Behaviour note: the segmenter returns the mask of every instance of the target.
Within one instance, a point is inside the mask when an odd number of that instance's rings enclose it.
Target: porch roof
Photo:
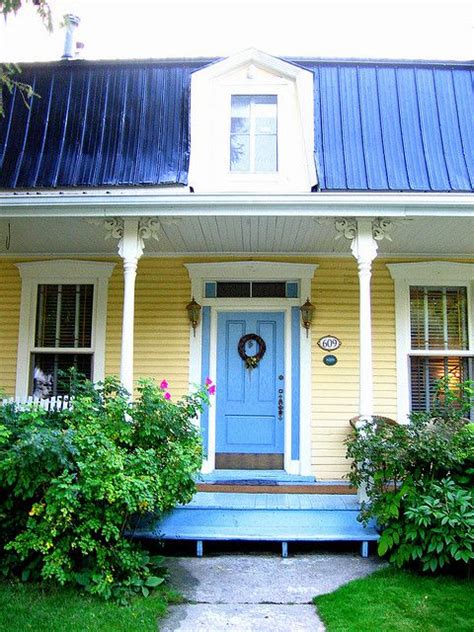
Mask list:
[[[189,257],[236,256],[247,258],[255,256],[272,257],[279,256],[350,256],[350,241],[344,238],[336,239],[335,218],[273,214],[264,216],[228,216],[208,215],[183,216],[163,215],[158,218],[157,241],[149,238],[145,243],[145,256]],[[0,219],[0,256],[117,256],[117,239],[105,239],[107,233],[104,227],[83,217],[35,217],[31,216]],[[389,235],[391,239],[378,242],[379,256],[466,257],[472,259],[473,249],[474,219],[470,217],[427,217],[414,216],[407,218],[394,218],[393,227]]]
[[[94,187],[187,185],[190,139],[188,123],[190,74],[213,60],[158,61],[96,62],[81,61],[24,65],[21,80],[32,85],[41,98],[34,99],[29,111],[16,91],[5,99],[6,118],[0,120],[0,188],[9,190],[54,187]],[[473,65],[461,63],[305,60],[291,60],[314,73],[315,125],[315,158],[320,188],[325,191],[472,191],[474,183],[474,134],[472,112]]]

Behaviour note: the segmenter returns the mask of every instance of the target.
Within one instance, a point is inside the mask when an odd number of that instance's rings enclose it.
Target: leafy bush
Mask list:
[[[161,559],[151,557],[137,542],[123,537],[134,516],[148,512],[160,514],[169,510],[177,504],[189,502],[195,490],[193,475],[201,466],[201,445],[198,431],[193,420],[208,402],[208,395],[215,387],[209,382],[194,394],[172,403],[165,380],[158,388],[152,381],[141,381],[137,400],[132,403],[116,379],[110,378],[96,389],[90,382],[74,384],[72,407],[68,410],[48,412],[37,406],[21,407],[9,403],[0,407],[0,545],[6,553],[2,570],[5,575],[20,574],[23,579],[49,579],[61,584],[80,584],[87,592],[124,601],[137,592],[144,594],[162,582]]]
[[[465,417],[469,410],[474,392],[472,382],[463,382],[457,390],[453,391],[446,380],[441,380],[437,387],[434,404],[430,413],[414,413],[408,425],[369,424],[355,432],[347,441],[347,457],[352,459],[351,471],[348,476],[352,484],[364,488],[369,501],[362,503],[361,519],[365,524],[371,518],[375,518],[382,531],[378,549],[380,555],[389,554],[389,559],[400,567],[412,562],[420,563],[423,571],[436,571],[439,567],[458,562],[470,563],[474,556],[474,426]]]

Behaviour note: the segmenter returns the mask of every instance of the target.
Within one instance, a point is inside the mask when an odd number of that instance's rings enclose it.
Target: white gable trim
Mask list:
[[[196,76],[203,81],[213,79],[228,74],[237,69],[248,64],[253,64],[259,67],[270,71],[279,76],[294,80],[298,78],[302,69],[294,64],[287,62],[251,47],[224,59],[213,63],[201,69],[194,71],[193,76],[193,82]]]

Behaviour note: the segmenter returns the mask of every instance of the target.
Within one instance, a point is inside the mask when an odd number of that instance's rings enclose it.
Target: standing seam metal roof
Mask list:
[[[4,189],[28,188],[169,185],[187,185],[190,144],[189,118],[190,74],[211,60],[193,61],[85,62],[81,61],[25,65],[20,79],[31,84],[40,98],[33,99],[30,109],[26,108],[17,91],[5,99],[6,116],[0,123],[0,187]],[[333,191],[472,191],[474,182],[473,67],[467,64],[443,64],[395,62],[294,60],[314,74],[315,158],[320,190]]]

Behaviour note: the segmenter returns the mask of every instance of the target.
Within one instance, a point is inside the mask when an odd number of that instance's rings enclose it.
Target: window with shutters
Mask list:
[[[31,396],[45,398],[64,394],[66,389],[62,374],[73,368],[90,379],[97,381],[104,379],[105,347],[105,335],[108,280],[115,264],[88,261],[57,260],[17,264],[22,278],[22,299],[21,303],[16,396],[20,397]]]
[[[393,263],[387,266],[395,283],[397,354],[397,381],[399,417],[401,421],[408,420],[411,411],[430,411],[436,386],[439,379],[448,377],[454,388],[459,382],[474,378],[474,346],[473,325],[474,265],[466,263],[436,262]]]

